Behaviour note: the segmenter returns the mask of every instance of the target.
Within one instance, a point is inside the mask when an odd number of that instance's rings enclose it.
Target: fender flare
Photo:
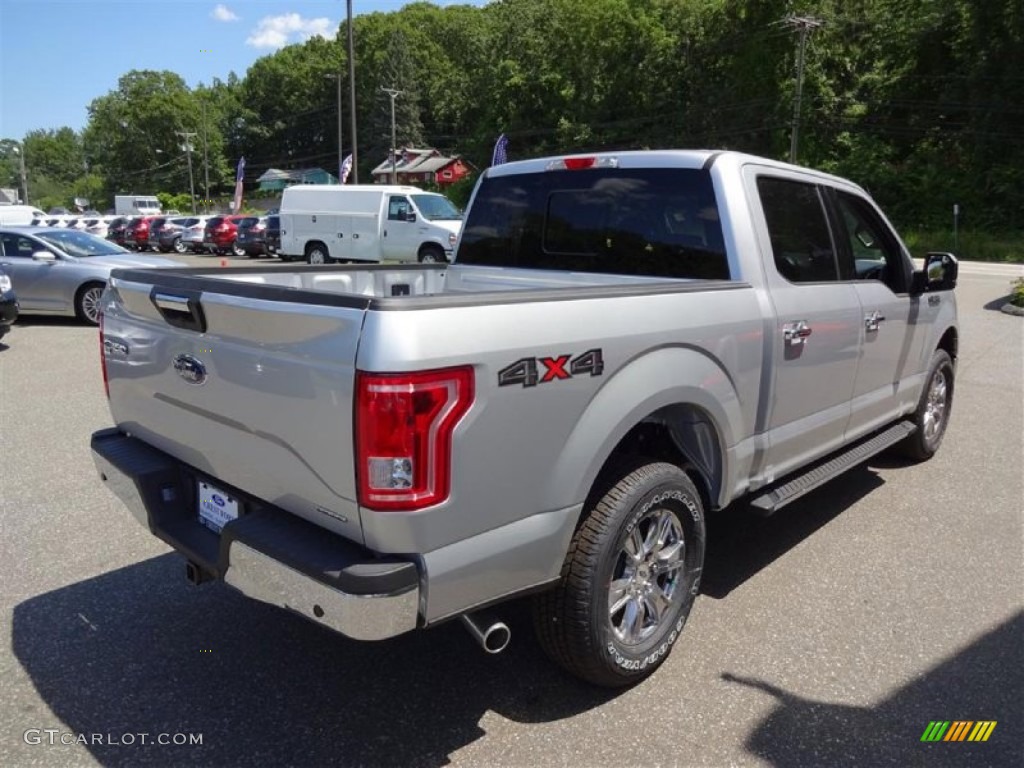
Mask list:
[[[735,384],[725,367],[705,350],[687,346],[668,346],[649,351],[625,364],[597,391],[571,433],[547,477],[541,495],[542,509],[560,509],[585,501],[600,471],[622,439],[632,428],[660,409],[681,404],[692,406],[706,414],[717,438],[722,481],[714,496],[720,497],[723,489],[729,487],[728,449],[735,444],[735,436],[742,433],[743,422],[740,402]]]

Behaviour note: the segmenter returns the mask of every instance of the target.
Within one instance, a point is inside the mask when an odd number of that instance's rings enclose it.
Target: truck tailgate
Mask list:
[[[307,292],[267,291],[239,282],[182,280],[170,270],[126,273],[112,278],[104,302],[102,332],[111,410],[116,426],[199,470],[210,484],[225,491],[235,487],[355,541],[363,542],[357,503],[353,449],[353,407],[354,365],[367,301],[354,296],[310,296]]]

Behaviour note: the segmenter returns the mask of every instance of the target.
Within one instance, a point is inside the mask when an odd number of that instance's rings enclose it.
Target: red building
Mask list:
[[[442,187],[459,181],[472,171],[472,167],[458,156],[449,157],[443,155],[436,149],[403,148],[395,153],[394,164],[398,184],[434,183]],[[370,172],[375,183],[386,184],[391,183],[392,165],[392,157],[388,158]]]

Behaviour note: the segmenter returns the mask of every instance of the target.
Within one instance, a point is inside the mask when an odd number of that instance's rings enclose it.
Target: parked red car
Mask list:
[[[149,247],[149,232],[151,223],[159,217],[154,216],[134,217],[129,223],[125,231],[124,242],[124,247],[136,250],[147,251]]]
[[[245,251],[238,246],[236,242],[239,222],[247,218],[243,215],[231,215],[227,216],[217,216],[210,219],[207,223],[204,231],[203,246],[209,250],[219,254],[224,254],[230,251],[236,256],[245,256]]]

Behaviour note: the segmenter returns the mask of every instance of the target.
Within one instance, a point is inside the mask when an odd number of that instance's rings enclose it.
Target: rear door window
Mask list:
[[[779,274],[792,283],[809,283],[835,281],[839,280],[838,262],[820,191],[816,185],[789,179],[770,177],[759,177],[757,184],[760,198],[772,247],[774,262]]]
[[[658,169],[610,169],[553,171],[487,178],[478,190],[463,231],[458,258],[459,263],[673,278],[726,279],[730,276],[721,225],[710,175],[702,169]]]

